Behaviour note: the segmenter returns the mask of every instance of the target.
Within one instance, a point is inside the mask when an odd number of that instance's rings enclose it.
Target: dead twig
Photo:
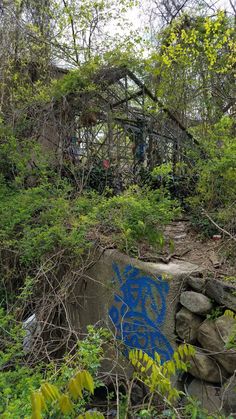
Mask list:
[[[232,239],[232,240],[236,242],[236,237],[234,236],[226,230],[218,225],[204,209],[202,209],[202,212],[217,229]]]

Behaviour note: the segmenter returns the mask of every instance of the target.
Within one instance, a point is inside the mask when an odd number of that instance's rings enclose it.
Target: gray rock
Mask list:
[[[200,292],[203,291],[203,290],[205,286],[205,282],[206,282],[204,278],[198,277],[192,277],[192,276],[187,279],[187,284],[196,291]]]
[[[224,368],[229,374],[232,374],[236,368],[236,351],[232,349],[226,349],[225,344],[233,332],[236,322],[235,320],[227,316],[222,316],[215,321],[211,320],[207,320],[202,323],[199,328],[198,335],[198,340],[204,349],[208,350],[212,357],[214,357]]]
[[[220,304],[225,306],[235,311],[236,311],[236,284],[228,283],[224,281],[209,279],[206,282],[206,294]]]
[[[203,294],[192,291],[186,291],[182,293],[181,294],[180,299],[180,303],[186,308],[192,312],[196,314],[204,315],[210,312],[212,308],[212,304],[209,298],[204,295]]]
[[[180,311],[176,313],[176,331],[179,337],[183,340],[188,343],[195,343],[197,338],[198,330],[199,327],[202,322],[202,319],[198,316],[194,314],[190,311],[184,307],[182,307]]]
[[[198,349],[192,358],[191,358],[190,362],[190,366],[188,372],[196,378],[209,382],[214,383],[218,383],[222,384],[229,375],[227,373],[219,363],[213,358],[204,353],[199,350]]]
[[[222,389],[221,397],[223,401],[223,405],[224,413],[228,415],[234,415],[235,418],[236,416],[236,378],[234,374],[228,381],[227,381]]]
[[[188,395],[200,401],[201,405],[202,408],[207,410],[210,413],[220,413],[221,409],[221,390],[219,386],[215,386],[212,384],[196,379],[195,379],[188,385],[187,390]]]
[[[228,342],[229,338],[235,331],[236,334],[236,319],[226,315],[223,315],[221,316],[215,320],[215,326],[221,338],[225,344]]]

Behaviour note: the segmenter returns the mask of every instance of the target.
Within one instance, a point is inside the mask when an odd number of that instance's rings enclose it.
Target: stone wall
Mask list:
[[[179,309],[176,314],[176,332],[179,340],[193,344],[197,351],[191,360],[189,372],[186,378],[186,391],[190,396],[198,398],[202,403],[203,407],[207,408],[209,412],[236,413],[236,353],[235,349],[230,348],[230,342],[236,333],[236,319],[232,310],[236,310],[236,286],[224,281],[208,278],[208,279],[188,277],[180,296],[180,304]],[[228,314],[226,310],[231,310]]]

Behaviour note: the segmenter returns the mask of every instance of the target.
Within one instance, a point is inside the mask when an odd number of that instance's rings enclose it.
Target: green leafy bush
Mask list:
[[[33,368],[28,367],[24,362],[23,345],[23,340],[25,333],[22,327],[22,323],[15,320],[13,315],[8,314],[0,307],[0,417],[6,419],[11,419],[18,417],[30,418],[31,414],[30,399],[31,391],[37,387],[44,376],[40,370],[40,366]]]
[[[40,372],[39,368],[32,368],[25,366],[21,366],[19,365],[9,370],[0,372],[0,414],[1,418],[8,419],[13,419],[17,417],[22,418],[31,418],[31,410],[30,397],[32,390],[35,390],[40,384],[43,378],[43,374]]]
[[[95,74],[99,69],[99,58],[95,58],[87,63],[82,65],[79,69],[72,70],[69,72],[62,78],[58,80],[53,80],[51,87],[51,94],[57,99],[59,99],[70,94],[80,93],[85,90],[87,92],[95,89],[96,87],[94,83],[93,84],[93,79]]]
[[[163,225],[168,224],[174,217],[178,215],[180,211],[177,203],[169,198],[163,191],[157,190],[142,189],[137,187],[132,187],[121,195],[105,199],[99,204],[95,211],[95,216],[99,223],[106,229],[110,230],[113,235],[114,242],[122,249],[128,251],[136,245],[141,240],[145,240],[150,244],[161,247],[163,243],[162,229]]]
[[[20,322],[16,322],[13,315],[9,314],[2,308],[0,308],[0,369],[6,368],[10,364],[14,363],[22,357],[23,353],[23,345],[22,347],[23,338],[25,334],[22,328],[22,324]]]
[[[111,234],[115,244],[120,248],[128,250],[140,240],[144,239],[154,245],[161,245],[163,240],[160,233],[162,225],[166,224],[179,213],[178,205],[162,192],[158,191],[151,191],[147,189],[132,188],[121,195],[109,198],[93,193],[84,194],[74,199],[70,199],[70,189],[66,183],[61,183],[53,186],[47,183],[34,188],[17,191],[12,191],[1,189],[3,199],[0,204],[0,244],[2,248],[11,249],[18,252],[21,262],[27,265],[40,263],[43,259],[59,249],[63,249],[70,254],[78,255],[84,252],[91,244],[87,236],[91,228],[98,226],[107,234]]]
[[[32,418],[31,395],[45,382],[64,390],[73,378],[76,370],[87,369],[93,378],[92,381],[92,388],[100,386],[101,382],[97,378],[98,369],[103,358],[103,345],[109,338],[109,332],[105,329],[96,329],[93,327],[88,327],[88,333],[84,340],[78,342],[78,346],[76,350],[73,354],[65,355],[61,363],[52,362],[48,364],[44,363],[40,363],[37,365],[27,365],[27,360],[22,352],[24,332],[22,328],[22,324],[15,321],[13,316],[8,315],[1,308],[0,315],[0,340],[1,344],[0,359],[0,414],[1,418],[8,419],[23,418],[27,419]],[[74,404],[74,411],[78,414],[84,411],[88,398],[86,395]],[[58,406],[51,408],[50,417],[58,417]]]
[[[196,169],[198,173],[197,191],[196,195],[188,199],[194,212],[195,223],[199,223],[203,230],[211,234],[217,231],[216,227],[212,225],[210,221],[204,216],[203,209],[221,226],[232,231],[236,229],[236,214],[235,210],[236,192],[236,141],[234,133],[233,120],[226,116],[213,126],[202,126],[194,131],[198,136],[206,155],[205,159],[199,157]]]

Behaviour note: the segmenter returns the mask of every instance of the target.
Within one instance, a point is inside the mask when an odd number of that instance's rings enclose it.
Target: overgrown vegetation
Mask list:
[[[71,390],[76,403],[69,401],[66,395],[61,394],[61,400],[58,406],[51,407],[50,415],[53,417],[58,417],[58,408],[62,407],[62,411],[66,410],[68,406],[73,407],[73,414],[79,414],[85,412],[89,393],[77,401],[78,396],[74,397],[73,388],[73,382],[75,371],[85,371],[79,393],[80,394],[83,388],[87,388],[88,392],[93,393],[94,389],[102,384],[97,377],[98,369],[103,358],[103,345],[109,338],[109,332],[104,329],[95,330],[92,326],[88,328],[88,336],[82,341],[78,342],[72,356],[68,354],[64,356],[63,363],[55,362],[47,363],[43,362],[33,367],[27,364],[27,359],[25,355],[22,351],[22,338],[24,334],[21,324],[15,322],[13,318],[2,311],[1,316],[1,364],[0,381],[1,385],[0,396],[0,415],[5,418],[17,417],[31,418],[33,408],[33,417],[37,418],[41,416],[41,408],[46,407],[47,402],[51,402],[59,397],[59,389],[55,390],[55,385],[61,389],[69,387]],[[49,388],[43,391],[44,400],[38,390],[43,383],[49,384]],[[4,330],[5,336],[2,335]]]
[[[83,341],[78,332],[71,329],[67,316],[66,301],[72,290],[96,259],[96,249],[116,248],[132,256],[139,256],[142,246],[159,252],[164,246],[163,228],[186,211],[200,234],[209,236],[218,233],[227,238],[226,256],[235,262],[236,220],[236,181],[235,78],[236,53],[235,48],[235,17],[224,11],[212,11],[198,1],[150,1],[150,7],[143,13],[150,17],[151,34],[144,28],[141,34],[127,26],[128,13],[136,5],[136,1],[61,1],[17,1],[0,4],[1,61],[0,67],[0,289],[0,416],[7,419],[32,417],[31,397],[33,393],[33,417],[59,417],[61,412],[74,417],[98,417],[99,413],[85,413],[92,405],[92,390],[102,386],[98,372],[104,356],[103,349],[104,344],[117,348],[106,330],[91,328]],[[74,103],[73,117],[78,119],[77,108],[81,107],[82,117],[99,113],[99,95],[104,87],[96,84],[100,69],[115,67],[130,68],[141,76],[156,99],[155,104],[149,98],[144,107],[151,115],[168,114],[183,126],[192,145],[184,156],[173,153],[173,145],[157,167],[136,169],[131,174],[129,184],[115,164],[108,166],[92,153],[92,163],[85,169],[69,159],[61,145],[72,131],[68,117],[69,99]],[[159,358],[152,360],[145,353],[130,352],[131,361],[140,370],[136,377],[158,393],[162,407],[157,411],[152,395],[136,412],[137,417],[212,418],[193,399],[183,407],[173,405],[173,396],[180,396],[171,385],[170,377],[178,370],[186,370],[185,356],[191,356],[191,348],[184,346],[169,364],[161,365]],[[25,331],[21,323],[35,312],[41,329],[30,352],[24,350]],[[128,395],[119,409],[125,419],[132,416],[131,392],[133,380]],[[235,349],[235,332],[226,345]],[[53,130],[49,122],[55,117],[58,130]],[[65,68],[58,69],[54,62],[57,58]],[[49,410],[42,410],[44,394]],[[62,393],[60,401],[54,386],[58,386]],[[189,13],[193,4],[198,7],[196,13]],[[92,95],[96,90],[98,99],[94,101]],[[215,312],[209,315],[213,318],[221,313]],[[71,394],[75,398],[72,412]],[[119,400],[119,383],[116,389]],[[90,119],[91,128],[96,123]],[[145,361],[145,368],[139,361]]]

